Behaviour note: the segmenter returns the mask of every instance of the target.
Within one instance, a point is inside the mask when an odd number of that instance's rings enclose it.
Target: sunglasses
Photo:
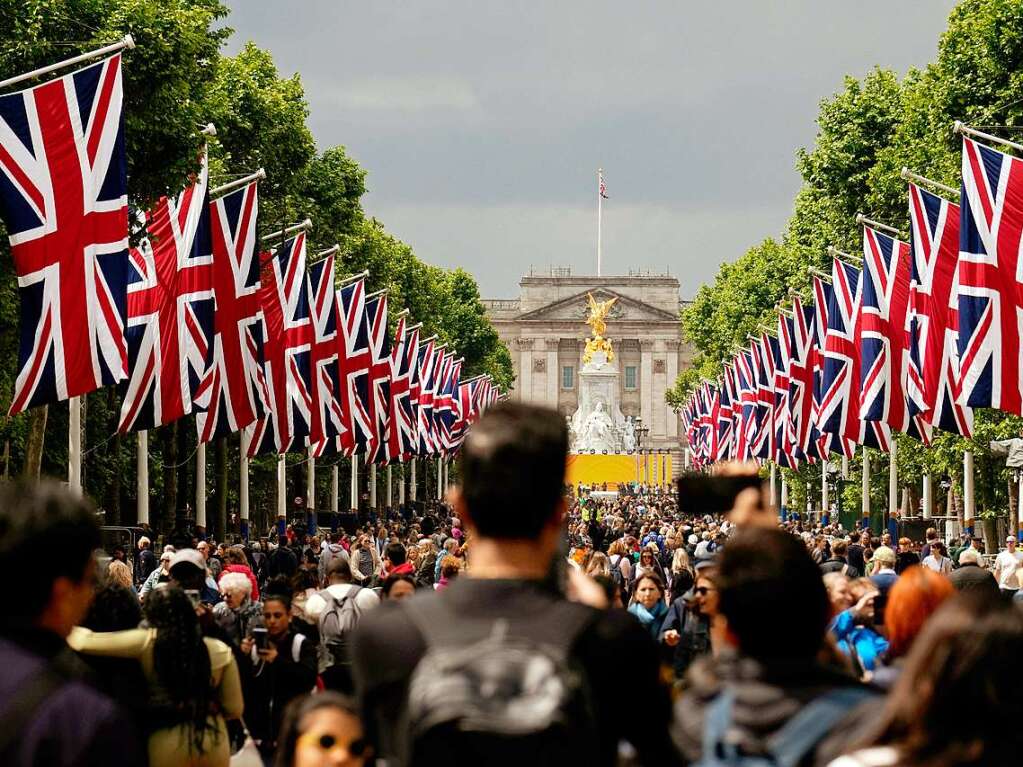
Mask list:
[[[694,589],[694,593],[701,596],[705,596],[710,593],[713,589],[703,586],[705,587],[699,587]]]
[[[305,747],[315,747],[322,751],[332,751],[336,749],[344,747],[335,736],[328,734],[305,733],[297,739],[297,745]],[[357,757],[362,755],[367,749],[367,742],[361,738],[355,740],[348,744],[346,749],[349,754]]]

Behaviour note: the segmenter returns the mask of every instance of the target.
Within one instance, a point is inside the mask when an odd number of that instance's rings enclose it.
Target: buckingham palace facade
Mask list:
[[[541,274],[532,273],[519,280],[519,298],[484,300],[490,319],[511,353],[515,379],[510,398],[555,407],[563,416],[572,416],[578,404],[578,376],[589,328],[585,323],[588,291],[597,301],[618,298],[607,317],[607,334],[614,347],[622,414],[640,418],[649,431],[643,442],[644,447],[680,450],[680,420],[665,401],[665,391],[673,385],[678,374],[692,364],[692,350],[682,340],[679,321],[679,281],[670,275],[574,276],[564,268]]]

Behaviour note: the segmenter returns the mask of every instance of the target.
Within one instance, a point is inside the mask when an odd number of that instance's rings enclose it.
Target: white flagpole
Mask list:
[[[866,446],[865,445],[862,449],[861,496],[862,494],[861,505],[862,516],[869,520],[870,512],[870,464]]]
[[[899,500],[898,496],[897,465],[897,445],[893,436],[889,456],[889,488],[888,511],[889,519],[897,513]]]
[[[350,495],[350,508],[353,512],[358,510],[358,457],[354,454],[351,458]]]
[[[597,232],[597,276],[600,277],[602,270],[602,203],[603,197],[601,193],[602,173],[602,169],[598,169],[598,191]]]
[[[144,430],[137,433],[137,453],[136,457],[137,473],[137,523],[142,524],[148,524],[150,520],[149,511],[149,486],[148,463],[148,432]]]
[[[71,397],[69,401],[69,428],[68,473],[68,485],[71,492],[77,496],[81,496],[82,492],[81,485],[81,461],[82,455],[81,432],[81,401],[79,397]]]
[[[974,463],[972,451],[964,451],[963,460],[963,469],[964,473],[963,484],[963,524],[964,530],[969,532],[972,536],[975,515],[974,478]]]
[[[331,484],[331,511],[335,513],[339,512],[339,467],[336,462],[332,467]]]
[[[315,447],[311,444],[308,448],[307,474],[306,481],[306,506],[307,510],[315,510],[315,454],[314,456]]]
[[[368,471],[369,495],[370,495],[369,502],[371,508],[375,510],[377,507],[377,468],[375,463],[370,463]]]
[[[122,50],[126,48],[130,49],[134,48],[134,42],[131,35],[127,34],[122,40],[93,51],[81,54],[72,58],[0,81],[0,89],[18,83],[53,72],[60,69]]]
[[[404,506],[406,498],[406,474],[404,461],[402,461],[399,471],[398,496],[398,501],[399,505]]]
[[[410,461],[410,476],[409,497],[410,501],[415,502],[417,499],[417,482],[416,471],[417,459],[413,456]]]
[[[277,491],[276,504],[277,518],[286,517],[286,459],[285,454],[279,454],[277,465]]]

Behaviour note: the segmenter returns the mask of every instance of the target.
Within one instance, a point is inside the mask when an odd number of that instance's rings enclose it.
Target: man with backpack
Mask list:
[[[327,587],[308,598],[305,607],[306,616],[317,623],[320,641],[319,652],[319,671],[325,687],[348,693],[353,692],[350,651],[351,638],[363,615],[379,604],[379,599],[373,590],[354,585],[349,558],[340,556],[331,560],[326,572]]]
[[[701,767],[751,767],[765,765],[817,765],[840,747],[836,739],[855,737],[858,705],[876,697],[843,669],[819,661],[832,611],[819,569],[800,540],[782,530],[756,527],[737,532],[723,548],[715,581],[718,593],[716,635],[724,644],[717,658],[697,660],[687,677],[690,686],[677,702],[673,737],[687,763]]]
[[[327,532],[325,539],[319,551],[318,574],[321,584],[327,582],[327,573],[330,563],[336,559],[343,559],[349,562],[349,555],[341,543],[337,541],[337,535],[331,532]]]
[[[675,764],[678,759],[666,734],[671,714],[667,689],[659,683],[659,651],[649,634],[625,611],[603,611],[565,600],[562,589],[567,572],[562,519],[567,509],[562,487],[568,440],[564,420],[552,410],[506,401],[491,408],[470,431],[460,451],[462,486],[450,495],[471,541],[470,569],[441,592],[419,592],[394,608],[374,611],[362,620],[353,641],[353,667],[369,739],[390,765],[458,764],[514,765],[615,764],[620,741],[629,742],[643,764]],[[628,659],[628,704],[622,705],[622,675],[617,659]]]

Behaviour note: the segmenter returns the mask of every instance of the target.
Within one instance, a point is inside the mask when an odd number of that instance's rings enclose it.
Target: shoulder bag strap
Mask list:
[[[731,722],[734,705],[734,694],[732,690],[726,687],[705,708],[702,737],[701,752],[701,763],[711,763],[718,751],[719,746],[723,741]]]
[[[802,708],[784,727],[767,740],[767,746],[778,767],[796,767],[801,761],[831,730],[840,720],[858,704],[871,696],[870,691],[863,687],[846,687],[833,690],[815,699]]]

